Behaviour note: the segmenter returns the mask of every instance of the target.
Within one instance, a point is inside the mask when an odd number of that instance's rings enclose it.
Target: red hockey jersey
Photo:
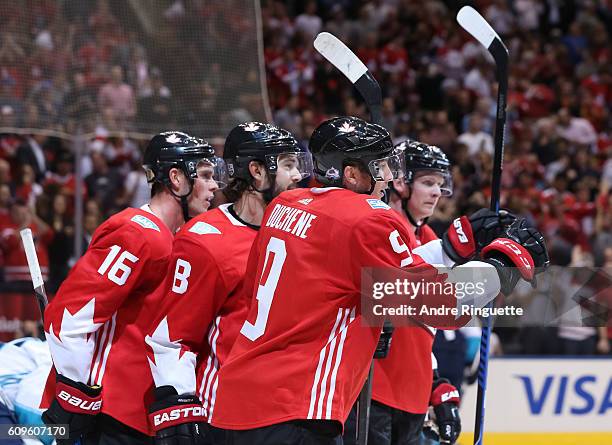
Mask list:
[[[424,326],[417,327],[399,327],[394,330],[390,349],[386,358],[374,360],[374,370],[372,388],[372,399],[397,409],[415,414],[427,412],[431,393],[432,379],[432,363],[431,356],[435,330]],[[429,226],[423,225],[419,230],[415,239],[415,244],[408,247],[413,249],[438,238]],[[407,223],[413,231],[415,228]]]
[[[148,434],[147,411],[152,399],[153,382],[145,351],[144,334],[154,310],[160,306],[161,293],[154,292],[162,283],[167,273],[171,252],[173,235],[164,223],[151,212],[147,205],[140,209],[129,208],[109,218],[95,232],[87,252],[76,264],[45,311],[45,330],[55,369],[61,374],[73,380],[102,387],[102,412],[135,429]],[[55,379],[52,371],[40,406],[47,407],[54,396]]]
[[[239,298],[239,292],[244,276],[249,253],[257,232],[234,217],[229,210],[230,204],[224,204],[189,221],[177,234],[174,240],[170,272],[165,286],[166,290],[160,315],[154,323],[145,341],[151,347],[150,364],[156,386],[172,385],[179,394],[187,393],[197,394],[203,403],[206,413],[213,410],[219,368],[226,358],[246,316],[246,298]]]
[[[379,200],[343,189],[332,188],[295,190],[284,192],[269,205],[249,258],[244,289],[252,295],[248,314],[227,360],[219,372],[215,406],[211,419],[213,426],[232,429],[250,429],[297,419],[329,419],[344,422],[366,378],[380,332],[380,327],[364,327],[361,322],[360,303],[362,266],[377,267],[424,266],[422,259],[410,251],[408,246],[415,244],[414,235],[396,212]]]

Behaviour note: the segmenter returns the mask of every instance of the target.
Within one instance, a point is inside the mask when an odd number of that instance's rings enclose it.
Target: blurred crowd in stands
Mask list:
[[[97,136],[86,143],[81,186],[77,187],[75,156],[72,143],[54,136],[2,134],[0,140],[0,243],[4,290],[22,292],[10,283],[29,281],[23,260],[14,255],[20,227],[33,226],[38,237],[39,257],[47,275],[49,292],[56,290],[74,262],[74,197],[79,187],[85,198],[83,223],[84,247],[99,223],[124,206],[139,206],[149,198],[146,182],[138,167],[143,141],[113,136],[115,130],[128,129],[133,120],[171,122],[174,85],[166,86],[163,72],[151,66],[151,58],[135,32],[120,28],[116,10],[106,1],[64,2],[60,11],[57,2],[28,0],[30,23],[23,24],[20,5],[4,0],[0,2],[0,127],[20,127],[74,132],[88,115]],[[369,117],[361,100],[345,78],[313,51],[312,39],[320,31],[331,31],[354,49],[383,87],[385,124],[397,142],[409,138],[440,146],[453,162],[454,196],[442,200],[429,223],[439,232],[457,215],[488,206],[497,95],[493,63],[488,53],[456,24],[457,1],[379,0],[364,1],[350,0],[286,1],[262,0],[261,9],[268,94],[275,122],[293,132],[304,145],[318,123],[328,116],[344,114]],[[612,10],[607,0],[476,0],[472,2],[504,39],[511,56],[502,197],[502,206],[527,218],[545,234],[554,266],[602,266],[612,276],[612,137],[611,130],[612,78]],[[565,339],[591,344],[587,352],[608,352],[612,329],[571,328]],[[202,1],[169,1],[165,19],[175,22],[192,10],[206,11]],[[10,314],[19,313],[13,300],[0,296],[0,331],[10,331]],[[205,95],[224,85],[219,71],[212,81],[204,82],[195,89]],[[543,332],[537,330],[520,342],[521,350],[535,353],[554,352],[527,348]],[[256,100],[241,100],[246,111],[233,117],[248,119]],[[22,312],[37,315],[35,301],[24,297]],[[246,21],[232,28],[233,35],[248,27]],[[204,100],[195,105],[209,111],[212,101]],[[208,69],[206,63],[198,61],[195,72]],[[552,334],[563,339],[562,328]]]
[[[134,129],[134,121],[149,121],[169,117],[170,90],[163,84],[160,70],[151,66],[145,48],[136,32],[128,28],[129,20],[118,21],[116,14],[129,10],[124,7],[112,12],[109,1],[60,2],[45,0],[29,0],[21,4],[5,0],[0,3],[1,18],[0,51],[0,127],[15,127],[53,130],[65,133],[76,133],[80,128],[117,131]],[[163,104],[168,109],[161,117],[159,110]]]

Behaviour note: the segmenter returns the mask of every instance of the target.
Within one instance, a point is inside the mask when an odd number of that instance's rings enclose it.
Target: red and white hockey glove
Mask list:
[[[438,428],[438,432],[441,444],[454,444],[458,437],[461,431],[461,422],[458,407],[460,403],[460,395],[458,390],[447,379],[439,378],[433,382],[430,400],[430,404],[433,408],[436,417],[435,422]]]
[[[79,438],[84,434],[93,431],[95,424],[95,417],[100,411],[102,406],[101,391],[101,387],[91,387],[82,383],[74,381],[57,373],[56,380],[56,395],[49,408],[42,414],[42,418],[45,424],[50,425],[65,424],[69,424],[69,439],[74,440]]]
[[[504,210],[500,210],[499,214],[487,209],[480,209],[469,217],[465,216],[455,219],[451,225],[443,235],[442,241],[442,245],[445,252],[455,263],[461,264],[471,260],[480,252],[482,248],[490,243],[496,238],[502,235],[507,228],[517,217]]]
[[[150,424],[155,434],[154,445],[204,445],[207,428],[205,410],[197,396],[187,394],[179,395],[173,386],[163,386],[155,389],[155,402],[151,405],[149,417]]]
[[[542,234],[534,228],[527,226],[526,220],[520,219],[509,226],[502,237],[494,240],[482,250],[482,257],[484,261],[496,267],[501,283],[501,292],[507,296],[513,291],[520,277],[536,286],[535,274],[544,270],[549,264],[549,257]]]

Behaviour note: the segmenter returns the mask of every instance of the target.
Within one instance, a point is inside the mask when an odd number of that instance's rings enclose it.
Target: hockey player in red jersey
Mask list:
[[[437,415],[437,422],[445,428],[439,428],[444,443],[454,443],[460,431],[461,423],[458,415],[459,393],[447,380],[437,377],[432,351],[435,329],[424,325],[410,327],[398,327],[393,332],[391,345],[386,358],[375,360],[368,440],[373,445],[414,445],[420,443],[420,435],[426,413],[431,402]],[[406,223],[415,236],[414,243],[410,248],[414,249],[438,238],[426,221],[433,214],[440,197],[452,195],[452,179],[449,160],[440,148],[415,141],[405,141],[395,147],[403,151],[406,161],[406,175],[403,179],[394,181],[390,205],[407,219]],[[355,409],[347,421],[344,436],[344,445],[355,444]],[[443,394],[448,394],[441,403]],[[508,216],[508,224],[513,218]],[[432,380],[434,373],[437,378]]]
[[[167,292],[160,313],[146,341],[151,348],[150,363],[156,386],[156,400],[151,409],[151,425],[156,433],[156,443],[191,444],[195,433],[195,423],[202,422],[202,417],[190,415],[171,420],[170,412],[185,403],[177,403],[177,399],[187,400],[195,396],[202,402],[204,417],[214,411],[218,372],[229,352],[246,316],[247,298],[241,298],[240,290],[245,273],[248,255],[260,225],[266,207],[273,198],[283,191],[296,188],[299,181],[311,175],[312,165],[310,154],[300,147],[292,134],[273,125],[255,122],[249,122],[237,126],[228,134],[224,149],[224,158],[230,174],[230,182],[224,193],[230,202],[194,218],[183,227],[174,240],[170,272],[166,285]],[[209,429],[209,444],[224,434],[219,431]]]
[[[427,270],[434,276],[438,273],[430,264],[452,265],[457,262],[475,266],[488,280],[481,305],[494,297],[501,288],[510,291],[521,276],[518,270],[504,267],[524,259],[532,266],[546,262],[546,252],[541,235],[534,230],[517,227],[506,239],[520,255],[498,246],[501,229],[496,213],[486,211],[473,220],[463,217],[441,242],[428,243],[413,252],[407,247],[414,243],[414,236],[398,214],[380,199],[389,181],[402,175],[403,165],[401,154],[395,150],[388,132],[381,127],[350,116],[326,120],[314,131],[309,144],[314,160],[314,171],[319,182],[332,187],[294,190],[282,193],[268,206],[248,261],[244,288],[252,297],[247,317],[227,359],[219,372],[214,413],[210,415],[213,426],[229,429],[229,444],[340,444],[343,424],[365,380],[380,333],[380,326],[363,327],[360,308],[362,267],[372,266]],[[470,261],[484,245],[488,250],[484,262]],[[532,280],[532,271],[523,275]]]
[[[152,395],[153,383],[146,357],[143,328],[160,302],[155,290],[163,282],[168,270],[174,232],[190,217],[207,210],[224,172],[224,161],[215,157],[213,147],[205,141],[180,132],[164,132],[152,138],[145,151],[143,165],[152,188],[151,202],[141,208],[129,208],[109,218],[95,232],[88,250],[74,267],[45,311],[45,330],[54,365],[40,406],[49,407],[42,415],[46,424],[68,424],[71,438],[82,438],[86,444],[143,444],[151,442],[147,414]]]

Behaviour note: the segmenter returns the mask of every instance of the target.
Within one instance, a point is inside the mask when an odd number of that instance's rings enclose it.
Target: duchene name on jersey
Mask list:
[[[303,239],[307,238],[307,232],[316,216],[301,209],[291,207],[279,204],[276,204],[269,216],[265,224],[265,226],[285,231]]]

